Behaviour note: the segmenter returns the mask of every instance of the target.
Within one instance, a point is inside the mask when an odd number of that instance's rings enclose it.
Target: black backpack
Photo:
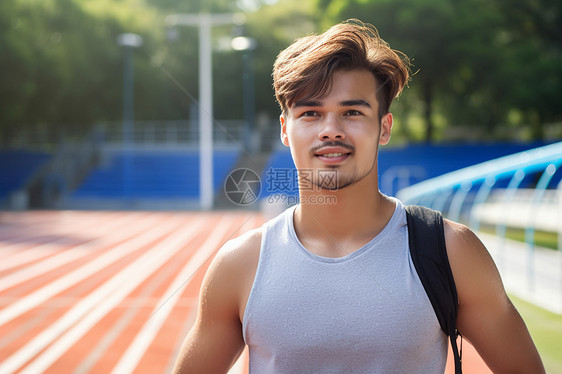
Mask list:
[[[456,374],[462,373],[461,365],[462,347],[462,337],[456,327],[458,303],[458,297],[446,250],[442,215],[437,211],[420,206],[410,205],[406,207],[410,250],[412,261],[435,312],[441,328],[449,337],[453,353]],[[460,353],[457,345],[457,336],[461,336],[461,344]]]

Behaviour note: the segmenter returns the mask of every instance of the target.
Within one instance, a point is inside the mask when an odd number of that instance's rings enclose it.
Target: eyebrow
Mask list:
[[[294,108],[303,107],[321,107],[322,105],[323,104],[319,101],[315,100],[296,100],[293,106]],[[339,106],[345,107],[348,106],[362,106],[366,107],[371,108],[371,106],[368,102],[364,100],[359,99],[357,100],[347,100],[339,103]]]
[[[371,106],[367,101],[363,100],[347,100],[349,101],[344,101],[340,103],[340,106],[364,106],[370,108],[371,108]]]
[[[296,100],[293,106],[294,108],[303,107],[318,107],[322,106],[321,102],[320,101],[312,100]]]

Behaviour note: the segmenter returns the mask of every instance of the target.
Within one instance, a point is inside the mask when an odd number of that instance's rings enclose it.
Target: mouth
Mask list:
[[[352,152],[345,149],[336,149],[324,148],[314,152],[314,156],[320,160],[325,163],[331,164],[340,163],[344,161],[351,156]]]

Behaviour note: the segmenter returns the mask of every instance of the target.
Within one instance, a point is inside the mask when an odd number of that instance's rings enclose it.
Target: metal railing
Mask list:
[[[494,245],[497,255],[495,259],[501,271],[507,269],[513,273],[506,276],[513,278],[517,294],[562,314],[562,182],[560,178],[562,171],[562,142],[552,144],[496,159],[439,176],[400,190],[396,196],[406,204],[415,204],[422,205],[441,211],[446,218],[465,223],[475,231],[480,231],[483,225],[495,228]],[[538,254],[536,248],[536,234],[538,230],[548,232],[557,237],[557,250],[541,250]],[[511,240],[509,251],[505,247],[509,229],[523,230],[524,248]],[[519,267],[513,265],[513,257],[519,253]],[[512,250],[513,246],[521,249]],[[541,282],[544,287],[536,285]]]
[[[543,198],[548,187],[552,187],[550,182],[562,164],[562,141],[554,144],[507,156],[462,169],[422,182],[399,191],[398,197],[406,203],[424,205],[443,212],[448,218],[457,221],[461,220],[461,212],[468,212],[468,218],[464,217],[472,228],[478,230],[480,223],[479,215],[475,213],[477,207],[485,202],[498,182],[508,180],[507,186],[503,195],[503,204],[507,206],[513,202],[517,195],[516,193],[525,177],[533,174],[540,175],[535,187],[530,203],[530,210],[533,217],[529,221],[525,236],[528,244],[532,247],[536,218],[535,213]],[[559,192],[562,187],[560,182],[557,188]],[[500,223],[500,227],[505,227],[505,223]]]
[[[199,144],[199,128],[197,120],[163,120],[159,121],[135,121],[131,142],[136,146],[183,147],[190,147],[197,148]],[[277,143],[281,144],[279,137],[278,122],[258,121],[260,125],[253,129],[250,135],[245,140],[245,122],[241,120],[215,120],[213,124],[213,144],[218,147],[233,147],[245,149],[248,141],[252,142],[252,148],[257,151],[268,152],[275,147]],[[99,124],[97,128],[103,131],[106,144],[114,146],[123,143],[123,128],[121,122],[108,122]]]

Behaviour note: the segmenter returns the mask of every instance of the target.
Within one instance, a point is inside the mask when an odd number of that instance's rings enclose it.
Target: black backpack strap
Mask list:
[[[437,211],[419,206],[410,205],[406,207],[410,250],[412,261],[435,312],[442,330],[449,336],[453,353],[456,374],[461,373],[462,337],[461,335],[461,348],[460,353],[457,344],[457,338],[460,334],[456,327],[458,304],[458,297],[446,250],[442,215]]]

